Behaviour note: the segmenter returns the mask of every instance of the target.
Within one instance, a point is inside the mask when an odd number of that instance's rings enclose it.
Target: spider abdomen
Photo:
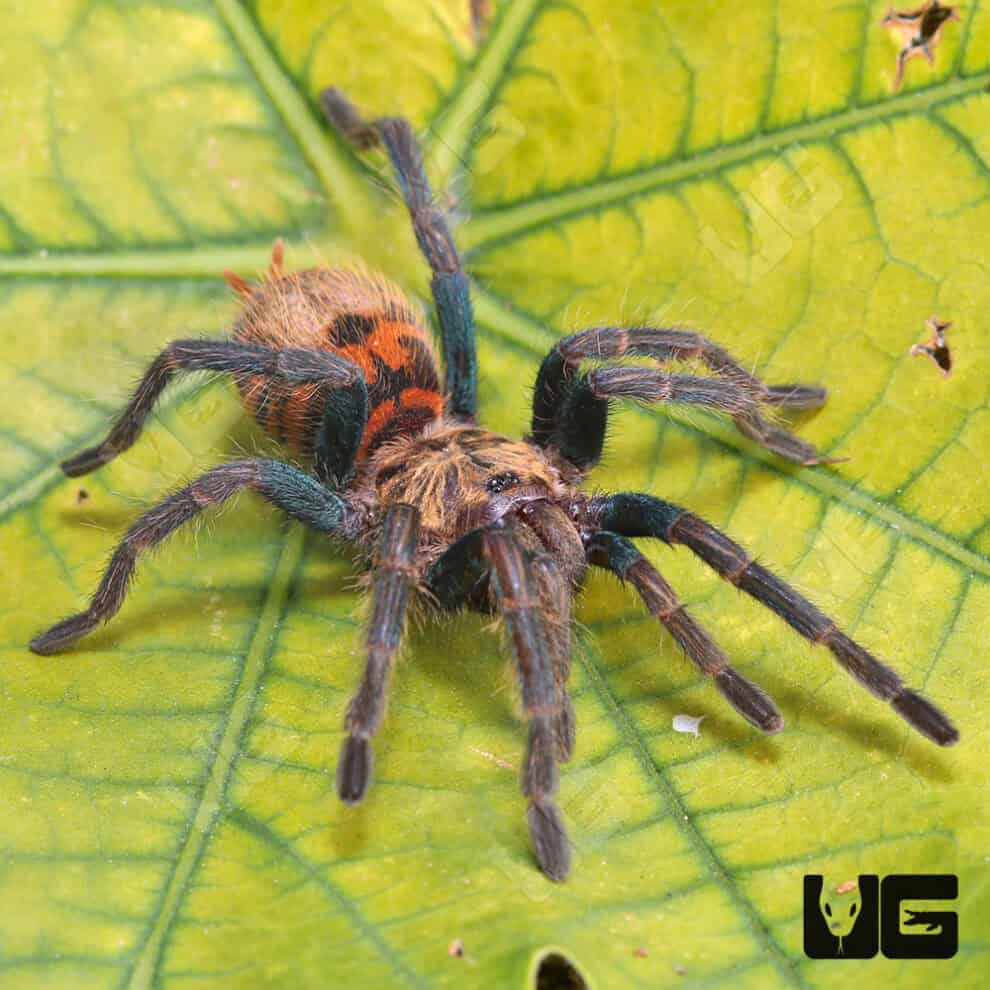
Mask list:
[[[395,286],[381,277],[356,271],[315,268],[287,275],[277,274],[244,294],[245,304],[235,328],[236,339],[272,347],[321,350],[343,357],[362,370],[368,390],[368,418],[357,455],[359,463],[384,441],[416,434],[441,414],[445,402],[429,334],[416,311]],[[239,377],[238,384],[246,408],[274,438],[303,454],[310,454],[333,385],[318,383],[292,385],[260,374]]]

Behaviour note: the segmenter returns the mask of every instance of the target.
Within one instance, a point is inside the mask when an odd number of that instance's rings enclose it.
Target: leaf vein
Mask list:
[[[154,916],[150,922],[126,982],[127,986],[135,990],[155,984],[166,944],[192,877],[213,834],[223,806],[235,762],[240,753],[243,733],[253,710],[259,685],[275,647],[277,630],[288,604],[289,592],[303,560],[304,530],[293,526],[288,532],[268,583],[266,598],[258,618],[212,762],[207,774],[194,815],[187,828]]]
[[[689,809],[669,779],[664,769],[654,761],[638,727],[612,692],[603,672],[592,658],[590,643],[587,648],[576,651],[589,682],[594,685],[603,708],[610,715],[621,735],[626,739],[635,758],[660,795],[664,798],[678,827],[747,924],[754,937],[766,950],[779,976],[791,986],[807,987],[803,978],[795,969],[794,964],[775,939],[768,925],[735,883],[732,876],[712,845],[708,842]]]

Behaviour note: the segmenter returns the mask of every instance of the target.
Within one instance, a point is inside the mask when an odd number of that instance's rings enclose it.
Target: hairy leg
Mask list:
[[[532,557],[532,573],[547,621],[546,631],[557,693],[558,710],[552,717],[555,748],[558,761],[565,762],[572,757],[575,739],[575,719],[567,688],[571,663],[571,598],[567,582],[556,563],[549,554],[543,553]],[[491,612],[490,567],[484,552],[484,529],[473,531],[454,544],[434,563],[423,582],[424,590],[439,608],[450,611],[465,607],[482,612]]]
[[[551,717],[556,758],[560,762],[567,762],[573,754],[576,734],[575,716],[567,688],[571,664],[571,629],[572,623],[571,594],[567,582],[556,563],[548,553],[535,555],[532,561],[532,570],[545,618],[545,627],[556,691],[556,711]]]
[[[130,529],[116,549],[88,609],[58,623],[29,644],[33,652],[46,655],[59,651],[117,613],[122,605],[139,555],[154,548],[179,527],[209,507],[220,504],[242,489],[251,489],[309,527],[319,531],[347,537],[355,536],[347,503],[308,475],[284,463],[260,459],[236,461],[212,469],[144,514]]]
[[[908,688],[893,670],[876,659],[863,647],[854,641],[808,600],[749,556],[745,550],[710,524],[679,506],[644,494],[625,493],[593,499],[588,508],[588,522],[596,529],[605,529],[630,537],[656,537],[669,543],[685,545],[721,576],[781,616],[788,624],[809,641],[825,645],[842,667],[876,697],[889,702],[896,712],[916,730],[940,745],[948,745],[958,741],[958,732],[947,716],[920,694]]]
[[[413,225],[417,241],[433,273],[432,288],[442,336],[446,374],[445,391],[449,397],[448,409],[456,417],[473,420],[477,407],[477,366],[474,324],[467,278],[443,212],[435,202],[423,165],[421,151],[408,120],[395,117],[366,121],[342,92],[333,87],[321,92],[322,105],[328,121],[339,134],[360,150],[383,145],[395,170]]]
[[[337,789],[342,800],[349,804],[358,803],[365,795],[370,779],[373,761],[370,739],[378,730],[384,717],[388,676],[399,644],[409,591],[415,584],[415,563],[419,537],[419,511],[411,505],[398,504],[389,507],[385,515],[379,552],[373,573],[373,608],[367,636],[365,669],[360,686],[349,707],[345,723],[348,735],[343,745],[337,768]]]
[[[472,531],[452,546],[436,561],[424,579],[424,589],[440,608],[453,610],[464,606],[490,612],[493,597],[506,622],[523,691],[523,701],[530,723],[529,743],[523,773],[523,792],[532,800],[528,814],[533,844],[541,867],[552,879],[563,880],[569,869],[570,854],[562,821],[552,798],[557,786],[556,761],[566,761],[574,748],[574,719],[566,688],[570,662],[570,601],[558,568],[547,554],[531,557],[524,548],[512,523],[508,529]]]
[[[747,721],[765,732],[779,732],[784,726],[783,718],[771,698],[757,686],[742,676],[732,667],[719,647],[685,609],[672,588],[628,539],[612,532],[601,531],[592,535],[588,543],[588,559],[592,564],[609,570],[634,586],[648,609],[668,630],[700,672],[711,678],[722,695]]]
[[[324,480],[341,479],[349,471],[360,441],[367,415],[367,392],[360,369],[343,359],[323,351],[290,348],[275,349],[251,343],[226,340],[179,340],[169,344],[150,365],[134,394],[103,442],[62,462],[63,472],[72,477],[88,473],[105,464],[134,444],[160,395],[178,372],[209,371],[236,375],[255,375],[279,380],[289,387],[322,382],[340,391],[332,394],[316,444],[317,471]]]
[[[521,685],[523,707],[529,722],[529,736],[522,776],[522,789],[530,802],[527,815],[534,849],[541,868],[550,879],[560,881],[566,878],[570,865],[570,849],[563,821],[554,799],[558,785],[557,752],[553,718],[559,713],[558,694],[553,671],[552,645],[546,631],[546,622],[531,559],[524,550],[516,531],[517,524],[510,520],[499,527],[484,531],[484,550],[492,569],[492,583],[499,610],[505,621]]]
[[[766,421],[759,413],[760,405],[794,409],[814,409],[824,404],[826,393],[823,388],[801,385],[768,386],[745,370],[723,349],[698,333],[660,328],[594,327],[563,338],[544,359],[537,378],[533,403],[532,436],[539,446],[556,448],[579,468],[591,467],[599,460],[604,442],[609,398],[622,398],[648,402],[686,402],[721,410],[731,415],[740,431],[781,456],[807,465],[826,461],[813,446]],[[579,368],[586,359],[608,360],[637,355],[663,361],[699,360],[713,372],[713,377],[673,375],[656,368],[639,366],[607,366],[581,374]]]

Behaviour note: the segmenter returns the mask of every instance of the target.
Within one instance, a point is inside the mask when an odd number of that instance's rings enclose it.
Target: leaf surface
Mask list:
[[[500,0],[486,41],[476,49],[460,0],[309,4],[301,0],[117,5],[81,2],[3,8],[12,31],[0,87],[5,154],[0,170],[0,563],[0,808],[0,987],[529,986],[544,954],[562,952],[594,987],[730,986],[840,987],[849,968],[802,954],[801,875],[820,872],[837,884],[863,873],[958,873],[961,948],[953,961],[862,961],[856,975],[872,984],[977,986],[988,965],[986,617],[990,603],[988,347],[990,191],[990,9],[975,0],[944,31],[933,66],[911,59],[902,90],[893,91],[896,43],[880,26],[886,4],[711,3]],[[773,459],[712,416],[630,408],[615,412],[607,457],[588,487],[647,491],[688,506],[733,535],[953,715],[963,739],[952,751],[927,744],[773,616],[680,552],[644,548],[739,667],[778,699],[788,730],[764,739],[726,708],[625,588],[596,572],[582,593],[572,686],[579,728],[577,754],[562,774],[561,802],[574,845],[574,876],[562,887],[545,882],[532,861],[516,775],[524,742],[498,637],[475,615],[412,628],[379,743],[373,791],[359,809],[341,807],[332,784],[345,704],[359,677],[365,608],[348,555],[245,497],[146,560],[121,615],[62,656],[40,659],[25,648],[36,631],[85,604],[115,541],[146,506],[216,462],[267,448],[226,382],[177,384],[137,446],[93,476],[65,480],[57,461],[99,439],[134,379],[168,339],[223,333],[237,313],[219,271],[256,275],[276,234],[286,237],[291,266],[363,257],[428,302],[428,278],[382,158],[357,159],[320,126],[317,95],[338,84],[371,114],[408,114],[421,132],[431,171],[454,209],[476,296],[483,422],[516,435],[527,429],[529,392],[541,356],[559,335],[595,323],[667,322],[703,330],[770,382],[824,382],[830,401],[799,432],[845,463],[802,470]],[[951,321],[952,377],[909,352],[932,312]],[[675,714],[705,715],[698,738],[672,731]]]

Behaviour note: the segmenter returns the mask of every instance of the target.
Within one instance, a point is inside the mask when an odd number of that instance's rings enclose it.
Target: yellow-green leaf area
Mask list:
[[[121,4],[75,1],[36,6],[27,17],[21,4],[6,2],[0,8],[8,32],[2,64],[0,139],[8,150],[0,167],[0,250],[23,251],[98,249],[220,241],[295,229],[324,220],[325,204],[303,155],[288,140],[285,128],[210,4]]]
[[[341,87],[369,113],[377,115],[404,115],[420,125],[429,120],[453,85],[473,52],[469,4],[454,0],[432,0],[417,4],[386,2],[361,3],[335,2],[315,4],[299,0],[255,0],[252,6],[260,27],[266,32],[277,55],[315,103],[321,90],[331,84]]]
[[[480,45],[472,39],[467,3],[382,0],[366,4],[218,3],[61,4],[11,16],[3,79],[8,154],[0,168],[0,619],[0,987],[535,987],[541,960],[563,954],[591,987],[837,987],[854,977],[876,987],[983,986],[988,963],[986,653],[990,587],[987,382],[990,12],[977,0],[944,28],[932,65],[916,57],[894,91],[896,40],[881,27],[884,3],[655,4],[502,0]],[[383,157],[356,158],[318,120],[318,92],[338,84],[371,113],[411,116],[466,253],[478,321],[482,421],[516,436],[528,430],[530,387],[542,356],[559,335],[594,323],[669,323],[706,332],[769,382],[818,381],[830,388],[827,406],[794,426],[842,464],[798,469],[749,444],[724,421],[695,410],[615,408],[606,456],[588,489],[645,491],[687,506],[728,532],[952,715],[963,737],[953,750],[936,750],[769,612],[682,552],[643,541],[642,548],[741,670],[775,697],[787,731],[764,738],[729,710],[630,591],[596,570],[580,596],[572,682],[579,743],[561,776],[560,803],[573,844],[574,870],[566,885],[549,884],[532,860],[517,775],[525,744],[512,674],[491,621],[469,615],[410,623],[366,801],[348,809],[334,795],[344,710],[360,674],[367,606],[352,553],[245,496],[173,537],[142,565],[121,614],[62,655],[40,659],[25,648],[36,632],[86,603],[116,542],[142,510],[213,464],[276,450],[244,416],[231,383],[191,377],[172,387],[137,445],[94,475],[66,480],[57,462],[98,440],[144,367],[169,339],[227,333],[238,312],[221,270],[256,278],[275,234],[285,235],[290,267],[364,257],[429,305],[429,280]],[[802,875],[958,873],[960,948],[953,960],[809,961],[802,950]],[[952,375],[909,353],[932,314],[951,321]],[[673,731],[674,715],[704,715],[699,737]]]

